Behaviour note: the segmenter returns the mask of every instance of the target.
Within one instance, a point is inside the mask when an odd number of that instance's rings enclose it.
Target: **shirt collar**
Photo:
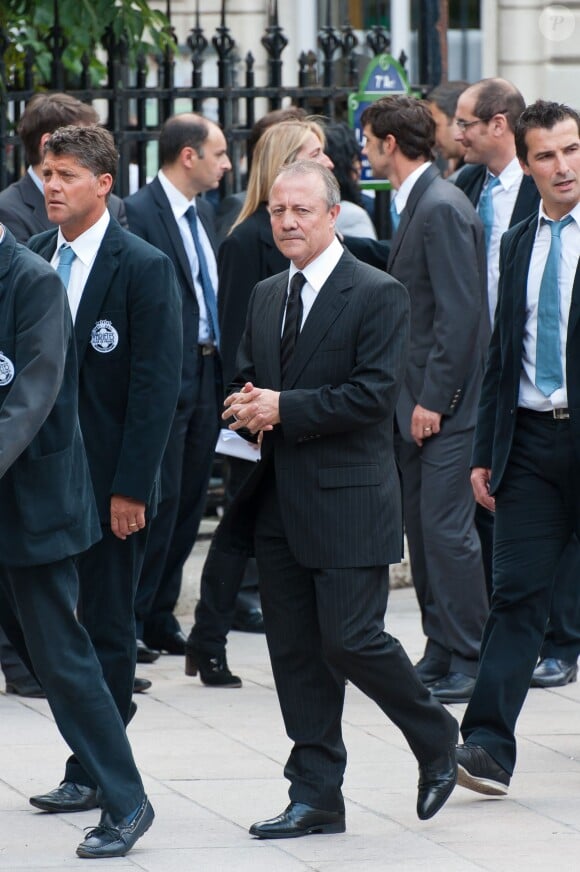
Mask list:
[[[196,207],[196,197],[190,200],[171,182],[161,168],[158,172],[158,179],[167,197],[176,219],[183,217],[190,206]]]
[[[394,202],[397,213],[400,215],[406,205],[411,192],[415,184],[420,177],[433,163],[427,160],[410,173],[403,182],[395,195]]]
[[[549,222],[555,219],[548,218],[543,206],[543,202],[541,200],[538,214],[536,234],[538,233],[542,227],[542,219]],[[577,226],[580,227],[580,201],[568,214],[572,216]],[[568,216],[563,216],[564,218]]]
[[[44,187],[42,179],[36,173],[31,165],[27,169],[27,173],[31,178],[36,186],[44,196]]]
[[[515,184],[519,184],[521,181],[523,176],[523,172],[517,157],[514,157],[507,165],[497,177],[503,189],[509,191]]]
[[[300,272],[304,275],[309,285],[317,292],[322,288],[331,273],[344,253],[344,249],[335,236],[329,246],[315,259],[311,262],[302,270],[299,270],[291,261],[289,275],[290,281],[296,272]]]
[[[59,226],[57,238],[57,250],[59,250],[62,244],[69,244],[80,261],[87,267],[91,265],[102,242],[110,221],[110,215],[107,208],[96,223],[70,243],[66,240]]]

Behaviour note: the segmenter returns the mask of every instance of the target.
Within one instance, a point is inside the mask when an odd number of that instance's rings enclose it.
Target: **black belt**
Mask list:
[[[217,346],[211,343],[199,343],[198,345],[199,353],[203,356],[211,356],[217,353]]]
[[[518,407],[518,414],[541,419],[566,420],[570,419],[569,408],[558,408],[543,412],[522,407]]]

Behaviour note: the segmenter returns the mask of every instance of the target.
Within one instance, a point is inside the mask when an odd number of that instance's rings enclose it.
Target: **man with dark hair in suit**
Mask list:
[[[411,301],[411,348],[396,414],[399,460],[402,468],[404,515],[412,572],[427,642],[424,656],[415,669],[440,702],[467,702],[475,681],[481,635],[488,608],[480,544],[474,522],[475,508],[469,484],[469,459],[489,331],[489,322],[485,293],[485,251],[482,225],[468,199],[453,185],[443,181],[431,161],[435,126],[426,103],[404,96],[389,96],[370,105],[361,116],[366,138],[365,152],[377,178],[388,178],[397,192],[394,202],[396,232],[392,240],[388,271],[408,288]]]
[[[420,766],[417,812],[422,820],[433,816],[449,797],[455,782],[455,760],[449,744],[456,732],[455,722],[421,684],[400,644],[383,630],[388,588],[388,563],[400,561],[402,542],[400,491],[393,446],[393,415],[405,365],[409,325],[408,299],[404,288],[384,273],[357,260],[342,248],[334,233],[341,193],[330,170],[312,161],[300,161],[281,170],[270,192],[269,206],[275,243],[291,262],[290,270],[258,283],[253,292],[237,362],[237,374],[223,416],[231,428],[262,439],[262,458],[232,502],[217,533],[235,549],[254,539],[267,639],[276,687],[288,735],[294,744],[284,772],[290,783],[290,804],[279,817],[253,824],[249,832],[260,838],[292,838],[314,833],[337,833],[345,830],[344,801],[341,788],[347,759],[340,726],[347,678],[375,701],[403,732]]]
[[[74,614],[79,582],[74,557],[97,543],[102,535],[78,419],[78,379],[74,335],[65,291],[56,273],[39,257],[18,244],[12,234],[0,224],[0,320],[3,335],[0,356],[0,502],[0,618],[23,659],[42,682],[59,731],[100,789],[101,823],[78,845],[77,854],[84,858],[124,856],[151,825],[154,815],[135,765],[122,720],[106,684],[89,635]],[[14,624],[7,618],[16,611],[20,623]]]
[[[455,118],[457,102],[460,95],[468,86],[468,82],[460,81],[452,81],[438,85],[429,92],[426,97],[430,112],[436,125],[435,134],[435,147],[437,155],[447,162],[447,171],[442,174],[451,181],[455,181],[464,164],[465,150],[455,137]]]
[[[162,500],[150,534],[136,602],[137,630],[143,659],[160,649],[175,655],[184,655],[186,639],[174,613],[181,586],[183,567],[194,545],[203,512],[219,426],[219,413],[223,396],[217,315],[217,270],[212,209],[198,195],[217,188],[224,173],[231,169],[224,134],[218,125],[196,114],[184,113],[170,118],[164,123],[159,140],[159,173],[155,179],[125,201],[130,230],[167,254],[175,266],[182,296],[183,360],[180,395],[162,465]]]
[[[466,164],[472,164],[462,171],[456,182],[478,210],[486,232],[489,310],[492,324],[497,301],[500,243],[503,233],[537,211],[540,198],[533,176],[523,173],[516,155],[515,128],[525,104],[523,97],[512,83],[503,79],[483,79],[461,93],[457,109],[456,138],[466,151]],[[577,660],[580,653],[580,596],[578,586],[580,567],[580,547],[574,535],[564,554],[555,585],[546,637],[540,653],[540,659],[532,678],[532,686],[541,687],[562,686],[577,679]],[[489,597],[492,590],[493,515],[481,505],[477,505],[476,521],[481,540]]]
[[[44,144],[51,134],[60,127],[71,125],[88,126],[99,124],[99,116],[93,107],[65,93],[36,93],[26,105],[18,126],[18,133],[24,147],[27,170],[24,176],[0,193],[0,219],[11,231],[19,242],[26,243],[31,236],[55,227],[47,214],[43,190],[42,171],[42,161]],[[123,201],[111,193],[108,203],[109,210],[122,226],[128,226]]]
[[[458,749],[462,785],[483,794],[500,795],[507,793],[516,758],[515,724],[527,693],[548,618],[555,571],[572,535],[580,533],[580,334],[580,115],[566,105],[539,100],[524,111],[515,128],[516,152],[524,173],[534,178],[541,200],[539,211],[504,234],[501,244],[498,305],[480,401],[472,460],[472,485],[476,501],[495,513],[492,609],[484,631],[477,683],[462,723],[463,746]]]
[[[107,211],[107,198],[115,178],[118,156],[111,134],[99,126],[59,128],[46,143],[42,168],[48,216],[59,228],[32,238],[29,245],[58,271],[66,286],[77,341],[79,380],[79,415],[102,531],[102,539],[76,559],[80,581],[78,615],[91,637],[106,680],[124,724],[130,719],[136,655],[134,608],[135,593],[144,552],[149,521],[155,514],[159,490],[159,469],[178,395],[181,360],[181,327],[179,290],[171,262],[160,252],[120,227]],[[48,812],[74,812],[96,807],[98,800],[94,775],[74,756],[68,759],[62,784],[48,793],[31,798],[32,805]]]

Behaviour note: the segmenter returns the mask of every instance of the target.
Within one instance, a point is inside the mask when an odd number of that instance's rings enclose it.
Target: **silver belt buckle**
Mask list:
[[[202,356],[210,356],[214,354],[216,350],[216,348],[213,344],[209,343],[200,343],[200,347]]]
[[[570,418],[569,410],[566,408],[557,408],[552,410],[552,414],[554,419],[559,420],[565,420]]]

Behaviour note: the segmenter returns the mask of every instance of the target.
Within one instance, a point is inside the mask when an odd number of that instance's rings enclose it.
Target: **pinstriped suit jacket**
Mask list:
[[[264,436],[262,458],[232,506],[220,533],[239,539],[243,530],[249,539],[253,531],[252,497],[265,471],[274,463],[277,489],[288,543],[297,561],[308,568],[334,568],[381,565],[400,561],[402,541],[401,499],[393,446],[393,415],[406,363],[409,328],[409,301],[405,288],[391,277],[345,252],[320,292],[300,333],[285,385],[280,382],[280,335],[288,281],[287,271],[257,284],[251,297],[246,327],[238,354],[235,390],[249,380],[259,387],[280,390],[280,424]]]

